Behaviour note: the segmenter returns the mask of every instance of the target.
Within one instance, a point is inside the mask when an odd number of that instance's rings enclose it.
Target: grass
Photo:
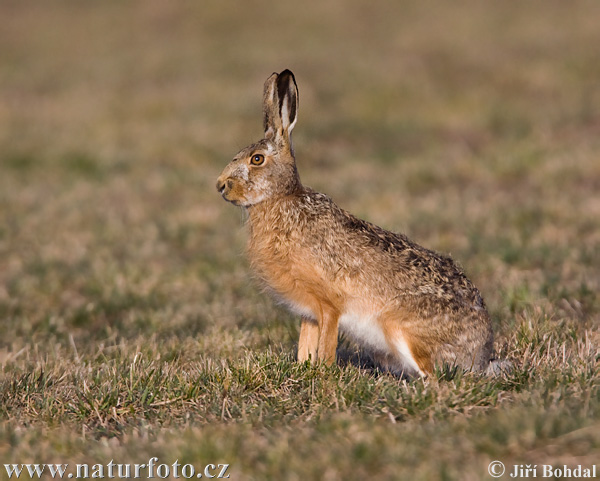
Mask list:
[[[600,455],[600,116],[597,4],[590,1],[512,5],[463,1],[430,6],[402,4],[365,7],[359,2],[327,2],[298,9],[283,3],[230,9],[214,3],[106,2],[84,5],[5,3],[0,8],[4,20],[0,35],[0,408],[0,466],[5,463],[144,463],[154,455],[165,463],[230,464],[231,480],[287,479],[489,479],[488,463],[593,465]],[[305,183],[332,196],[343,207],[386,228],[404,232],[423,245],[454,255],[483,293],[495,323],[497,355],[514,361],[514,372],[495,379],[447,371],[409,383],[349,361],[361,355],[344,342],[341,361],[332,367],[298,365],[294,360],[299,321],[272,303],[254,284],[244,257],[243,216],[219,197],[214,188],[216,176],[237,150],[260,136],[261,85],[270,72],[289,67],[295,72],[300,87],[300,121],[294,134],[299,169]]]

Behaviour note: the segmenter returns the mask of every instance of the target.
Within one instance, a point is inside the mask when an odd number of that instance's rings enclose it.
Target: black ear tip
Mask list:
[[[295,78],[294,75],[292,71],[288,69],[284,69],[279,75],[280,78],[291,77],[295,82]]]

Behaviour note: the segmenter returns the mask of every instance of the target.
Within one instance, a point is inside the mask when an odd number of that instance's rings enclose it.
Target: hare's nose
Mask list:
[[[225,190],[226,184],[224,180],[218,179],[217,182],[216,187],[219,193],[223,194],[224,190]]]

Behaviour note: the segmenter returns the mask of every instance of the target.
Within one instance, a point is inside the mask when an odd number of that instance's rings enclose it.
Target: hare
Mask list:
[[[263,101],[264,139],[241,150],[219,176],[216,186],[224,199],[247,210],[249,231],[248,253],[251,267],[276,299],[301,316],[298,361],[335,363],[338,330],[362,346],[383,369],[409,377],[431,375],[436,367],[447,365],[480,372],[488,368],[492,352],[493,336],[490,319],[480,293],[451,259],[420,246],[401,234],[393,233],[355,217],[338,206],[327,196],[302,185],[296,166],[291,135],[297,120],[298,104],[298,88],[292,71],[271,74],[265,83]]]

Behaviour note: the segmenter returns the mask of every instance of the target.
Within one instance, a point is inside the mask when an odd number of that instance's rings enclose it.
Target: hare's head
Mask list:
[[[259,203],[267,199],[291,193],[298,189],[300,184],[293,153],[291,134],[297,119],[298,91],[294,76],[291,71],[285,70],[279,74],[275,73],[266,80],[264,87],[263,105],[265,138],[241,150],[226,167],[217,180],[217,189],[227,201],[246,207]]]

